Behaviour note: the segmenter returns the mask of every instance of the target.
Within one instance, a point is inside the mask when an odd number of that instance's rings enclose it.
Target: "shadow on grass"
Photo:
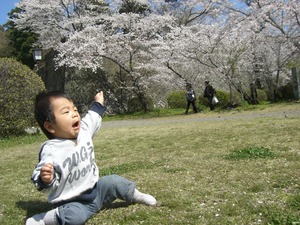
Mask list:
[[[20,201],[16,203],[17,207],[18,207],[26,211],[27,211],[26,219],[40,213],[46,212],[52,209],[53,209],[52,205],[49,203],[41,201]],[[110,204],[104,206],[101,210],[108,210],[110,209],[125,208],[135,203],[121,202],[114,202]]]
[[[118,208],[125,208],[135,203],[121,202],[114,202],[109,204],[108,204],[104,206],[103,206],[101,210],[117,209]]]
[[[52,209],[52,205],[49,203],[42,201],[19,201],[17,202],[16,203],[17,207],[18,207],[26,211],[27,211],[27,213],[26,217],[32,217],[33,215],[48,211]]]

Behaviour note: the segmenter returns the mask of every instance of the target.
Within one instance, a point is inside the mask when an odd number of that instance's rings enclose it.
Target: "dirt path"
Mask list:
[[[182,115],[167,117],[163,117],[147,119],[117,120],[119,121],[105,121],[102,123],[102,127],[119,127],[136,126],[140,126],[151,125],[161,123],[185,123],[202,122],[213,121],[238,120],[254,118],[261,118],[280,117],[284,118],[289,117],[300,117],[300,104],[296,104],[291,107],[271,109],[248,111],[240,112],[234,111],[236,112],[217,112],[201,113],[186,115]]]

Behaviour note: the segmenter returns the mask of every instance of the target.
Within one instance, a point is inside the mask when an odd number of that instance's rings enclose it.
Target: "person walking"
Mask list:
[[[257,92],[257,90],[256,85],[252,82],[250,85],[251,98],[252,104],[259,104],[257,97],[258,97]]]
[[[185,114],[188,114],[189,109],[191,104],[192,104],[192,106],[194,113],[197,113],[198,112],[197,108],[195,104],[196,99],[196,95],[193,89],[192,90],[192,86],[191,83],[187,83],[186,85],[187,93],[186,91],[186,96],[187,104]]]
[[[216,93],[214,88],[210,85],[209,81],[205,81],[205,86],[204,95],[202,95],[208,99],[208,104],[210,108],[211,111],[215,109],[214,105],[212,101],[215,94]]]

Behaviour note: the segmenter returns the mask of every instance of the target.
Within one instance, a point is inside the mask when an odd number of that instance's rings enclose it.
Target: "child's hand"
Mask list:
[[[103,107],[104,105],[104,95],[102,91],[100,91],[95,95],[94,99],[95,101],[100,103]]]
[[[45,164],[41,169],[40,174],[41,178],[44,183],[49,184],[51,183],[54,177],[54,168],[52,163],[47,163],[49,164]]]

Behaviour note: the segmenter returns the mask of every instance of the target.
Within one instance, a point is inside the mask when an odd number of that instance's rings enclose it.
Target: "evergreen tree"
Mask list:
[[[10,13],[8,13],[10,20],[2,26],[6,29],[5,30],[4,32],[7,37],[9,41],[8,44],[10,50],[11,48],[11,52],[9,56],[14,58],[19,61],[31,68],[34,68],[34,64],[35,64],[33,59],[32,52],[33,45],[37,40],[37,36],[35,33],[31,32],[29,28],[22,29],[18,29],[17,30],[16,25],[13,21],[15,18],[14,12],[18,12],[22,11],[18,8],[14,8]]]

